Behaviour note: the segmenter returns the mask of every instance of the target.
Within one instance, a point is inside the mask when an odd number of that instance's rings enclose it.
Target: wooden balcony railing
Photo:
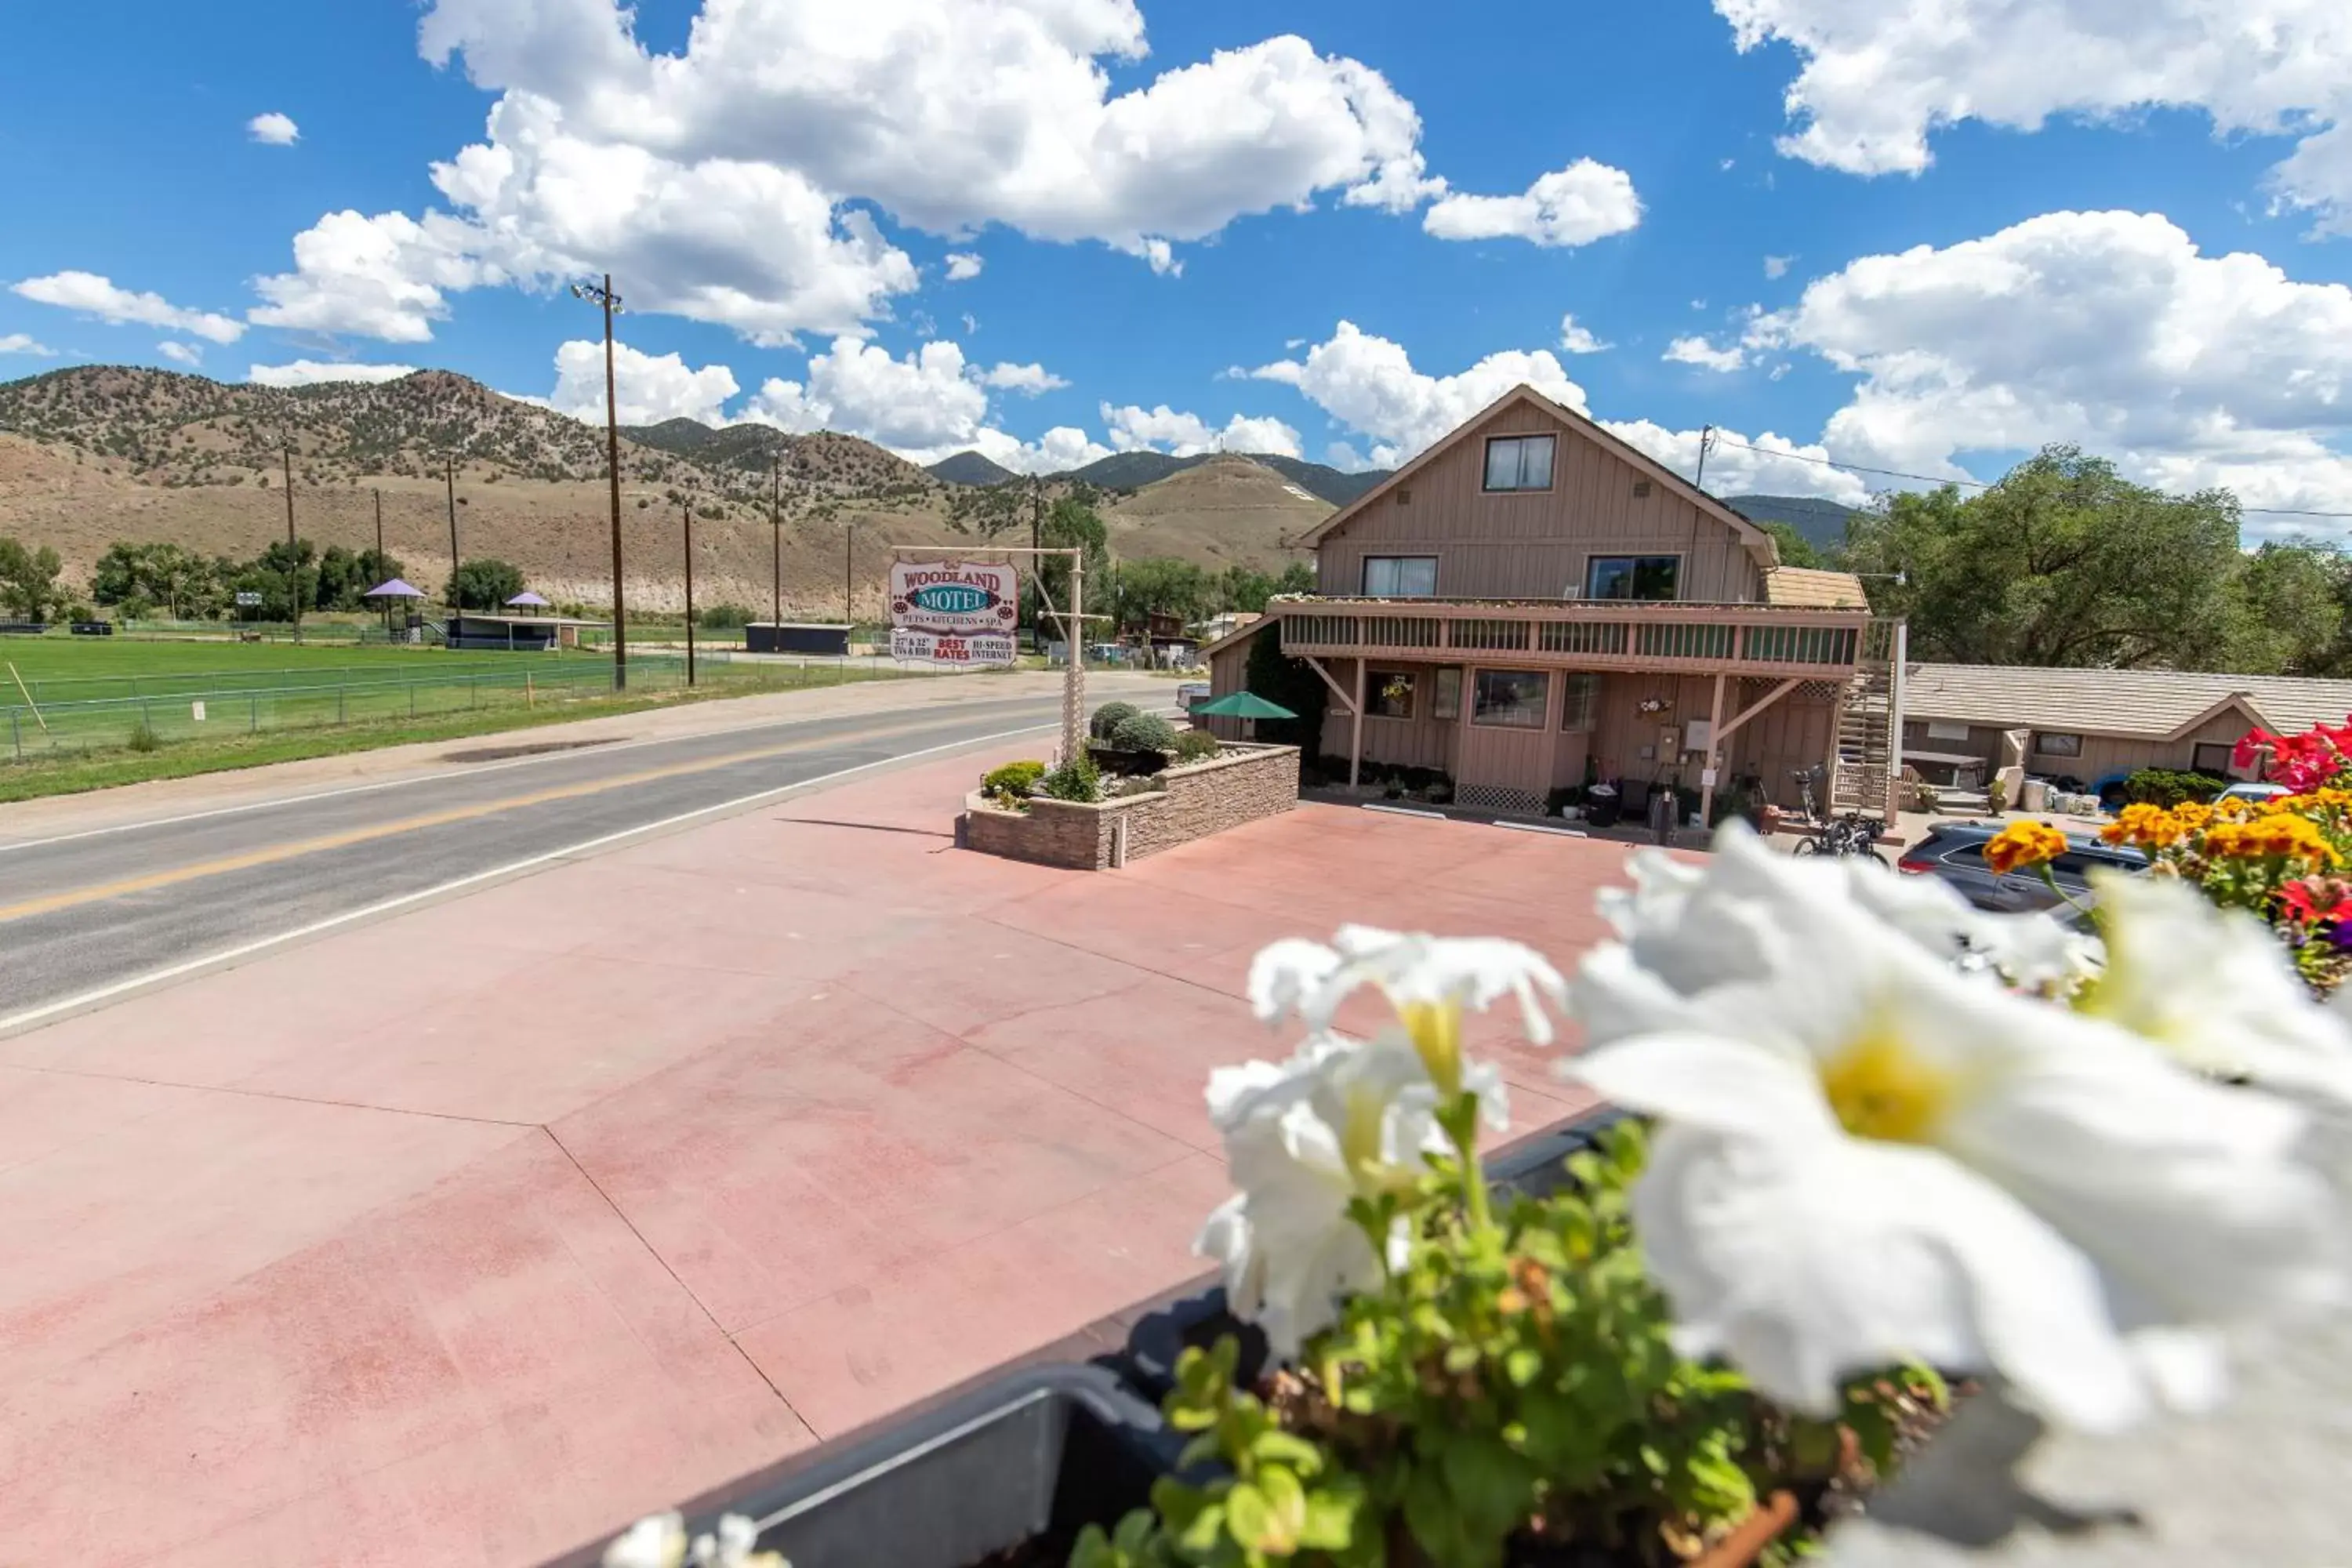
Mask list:
[[[1280,616],[1285,652],[1345,658],[1411,655],[1418,658],[1493,664],[1505,660],[1542,667],[1837,678],[1851,674],[1873,652],[1867,610],[1625,601],[1494,601],[1297,598],[1274,600],[1267,613]]]

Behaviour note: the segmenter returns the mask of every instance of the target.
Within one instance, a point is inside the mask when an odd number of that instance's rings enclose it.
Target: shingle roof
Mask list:
[[[1768,605],[1812,607],[1867,607],[1867,599],[1860,579],[1850,573],[1782,566],[1768,572],[1763,579]]]
[[[1993,726],[2134,737],[2174,738],[2236,700],[2252,713],[2252,721],[2281,732],[2299,732],[2320,721],[2341,724],[2352,711],[2352,681],[2189,671],[2047,668],[2027,667],[1919,664],[1907,667],[1903,702],[1906,718],[1932,719]]]

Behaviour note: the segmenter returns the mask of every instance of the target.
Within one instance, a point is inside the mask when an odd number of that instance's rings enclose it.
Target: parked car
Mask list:
[[[2000,829],[1995,826],[1974,822],[1937,824],[1922,841],[1906,849],[1895,865],[1905,874],[1937,876],[1979,908],[2003,913],[2054,909],[2073,899],[2086,906],[2090,900],[2089,871],[2101,867],[2138,873],[2150,864],[2139,849],[2105,844],[2095,838],[2068,835],[2070,848],[2049,867],[2059,890],[2054,891],[2039,868],[2000,875],[1985,860],[1984,847]]]
[[[1198,703],[1209,700],[1213,690],[1211,684],[1204,682],[1185,682],[1178,685],[1175,692],[1176,705],[1188,713]]]
[[[2260,801],[2275,798],[2292,793],[2284,786],[2273,783],[2242,781],[2231,784],[2214,797],[2214,804],[2231,799]]]

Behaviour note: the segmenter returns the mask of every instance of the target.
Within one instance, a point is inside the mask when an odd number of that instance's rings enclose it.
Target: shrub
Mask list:
[[[127,744],[130,750],[136,752],[152,752],[159,749],[162,743],[160,738],[152,728],[143,721],[133,727],[129,735]]]
[[[1188,730],[1178,734],[1174,748],[1180,760],[1186,762],[1201,761],[1216,756],[1222,748],[1217,736],[1204,731]]]
[[[2205,773],[2150,768],[2130,773],[2123,784],[2126,803],[2153,805],[2165,810],[2186,802],[2209,800],[2226,787],[2226,780]]]
[[[999,804],[1016,808],[1023,807],[1047,770],[1044,763],[1033,760],[1024,760],[1008,763],[989,772],[982,780],[982,792]]]
[[[720,603],[698,611],[697,620],[703,628],[715,630],[741,628],[753,619],[753,612],[746,606],[730,603]]]
[[[1139,715],[1140,711],[1135,705],[1125,701],[1116,700],[1103,704],[1096,710],[1089,721],[1089,733],[1095,740],[1108,742],[1118,725],[1125,720]]]
[[[1097,803],[1102,798],[1101,772],[1091,756],[1082,752],[1060,766],[1043,775],[1039,786],[1043,794],[1054,799],[1082,803]]]
[[[1165,752],[1176,749],[1177,733],[1168,721],[1155,714],[1136,712],[1118,720],[1108,737],[1112,746],[1128,751]]]

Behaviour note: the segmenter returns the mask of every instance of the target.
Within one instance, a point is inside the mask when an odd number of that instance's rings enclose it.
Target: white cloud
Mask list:
[[[1606,352],[1612,345],[1598,339],[1589,329],[1578,323],[1572,314],[1563,314],[1560,325],[1560,339],[1559,346],[1565,353],[1580,355]],[[1291,346],[1295,348],[1299,345],[1295,340]]]
[[[980,276],[984,268],[984,258],[976,253],[961,252],[949,252],[945,258],[945,276],[948,282],[964,281]]]
[[[257,279],[254,286],[268,303],[247,313],[255,324],[331,334],[352,333],[400,343],[430,341],[434,323],[447,314],[446,293],[505,280],[506,273],[476,254],[486,237],[446,215],[429,214],[421,223],[396,212],[370,216],[347,209],[326,216],[293,240],[296,271]]]
[[[177,364],[193,367],[202,364],[203,350],[194,344],[174,340],[158,342],[157,353],[163,357]]]
[[[1024,443],[995,427],[982,427],[970,446],[1000,465],[1017,473],[1056,473],[1076,468],[1112,455],[1111,449],[1094,440],[1083,430],[1071,426],[1058,426],[1049,429],[1036,443]],[[937,457],[919,460],[937,461]]]
[[[1436,237],[1456,241],[1514,237],[1545,247],[1578,247],[1637,227],[1643,209],[1628,173],[1586,158],[1563,169],[1542,175],[1523,195],[1499,197],[1451,193],[1437,199],[1424,215],[1423,228]]]
[[[53,358],[55,351],[25,333],[0,334],[0,354],[19,354]]]
[[[980,377],[984,384],[992,388],[1019,392],[1031,396],[1067,387],[1070,384],[1064,378],[1048,372],[1039,363],[1019,364],[1001,361]]]
[[[1846,460],[1936,476],[1963,477],[1958,454],[2032,449],[2069,440],[2113,458],[2131,476],[2177,489],[2226,484],[2249,506],[2352,510],[2352,459],[2342,450],[2352,433],[2352,286],[2296,281],[2256,254],[2204,255],[2183,230],[2158,215],[2060,212],[2030,219],[1978,240],[1864,258],[1810,284],[1795,306],[1751,320],[1745,335],[1749,349],[1808,349],[1861,382],[1824,429],[1824,445]]]
[[[1767,255],[1763,260],[1763,270],[1767,279],[1777,280],[1786,276],[1793,261],[1794,257]]]
[[[13,291],[25,299],[92,316],[110,325],[137,324],[183,331],[223,344],[235,342],[246,331],[244,324],[226,315],[181,308],[152,292],[135,292],[120,288],[104,277],[85,271],[70,270],[21,280],[13,286]]]
[[[1715,495],[1766,494],[1817,497],[1856,507],[1866,503],[1872,494],[1864,478],[1826,465],[1830,453],[1821,444],[1801,444],[1769,432],[1754,437],[1717,426],[1704,475],[1706,491]],[[1670,430],[1647,420],[1603,421],[1604,427],[1688,480],[1698,475],[1697,459],[1703,431]]]
[[[2035,132],[2053,114],[2111,120],[2147,107],[2193,108],[2209,114],[2217,132],[2300,136],[2295,152],[2271,172],[2281,200],[2316,212],[2324,227],[2352,234],[2352,36],[2341,0],[2155,0],[2138,5],[2106,0],[1944,0],[1860,5],[1854,0],[1713,0],[1743,52],[1777,40],[1791,46],[1804,64],[1784,96],[1795,131],[1778,143],[1785,154],[1854,174],[1918,173],[1931,163],[1930,132],[1965,120]]]
[[[1569,407],[1583,411],[1587,396],[1549,351],[1496,353],[1452,376],[1432,376],[1415,370],[1404,347],[1341,321],[1329,340],[1310,348],[1302,361],[1277,361],[1250,373],[1255,378],[1290,384],[1343,426],[1372,440],[1366,466],[1391,467],[1412,456],[1522,382]]]
[[[1112,446],[1119,450],[1161,450],[1181,457],[1213,451],[1269,454],[1297,458],[1303,455],[1299,432],[1279,419],[1234,415],[1221,430],[1191,413],[1173,410],[1164,404],[1148,411],[1137,405],[1116,407],[1105,402],[1100,408]]]
[[[1700,336],[1681,336],[1674,339],[1662,355],[1664,361],[1688,364],[1720,373],[1728,373],[1743,368],[1747,363],[1746,352],[1737,344],[1717,348]]]
[[[416,367],[404,364],[326,362],[300,359],[280,365],[250,364],[247,378],[255,384],[282,388],[332,383],[383,384],[416,373]],[[546,399],[530,399],[544,405]]]
[[[713,426],[729,423],[722,405],[740,390],[732,371],[723,364],[691,370],[676,352],[656,357],[617,341],[614,346],[614,399],[619,424],[643,426],[681,417]],[[558,378],[549,405],[559,411],[593,423],[602,421],[605,408],[604,344],[599,340],[572,340],[559,346],[554,361]]]
[[[247,129],[252,141],[268,145],[284,146],[295,144],[299,139],[299,128],[293,120],[281,112],[272,111],[260,114],[248,121]]]

